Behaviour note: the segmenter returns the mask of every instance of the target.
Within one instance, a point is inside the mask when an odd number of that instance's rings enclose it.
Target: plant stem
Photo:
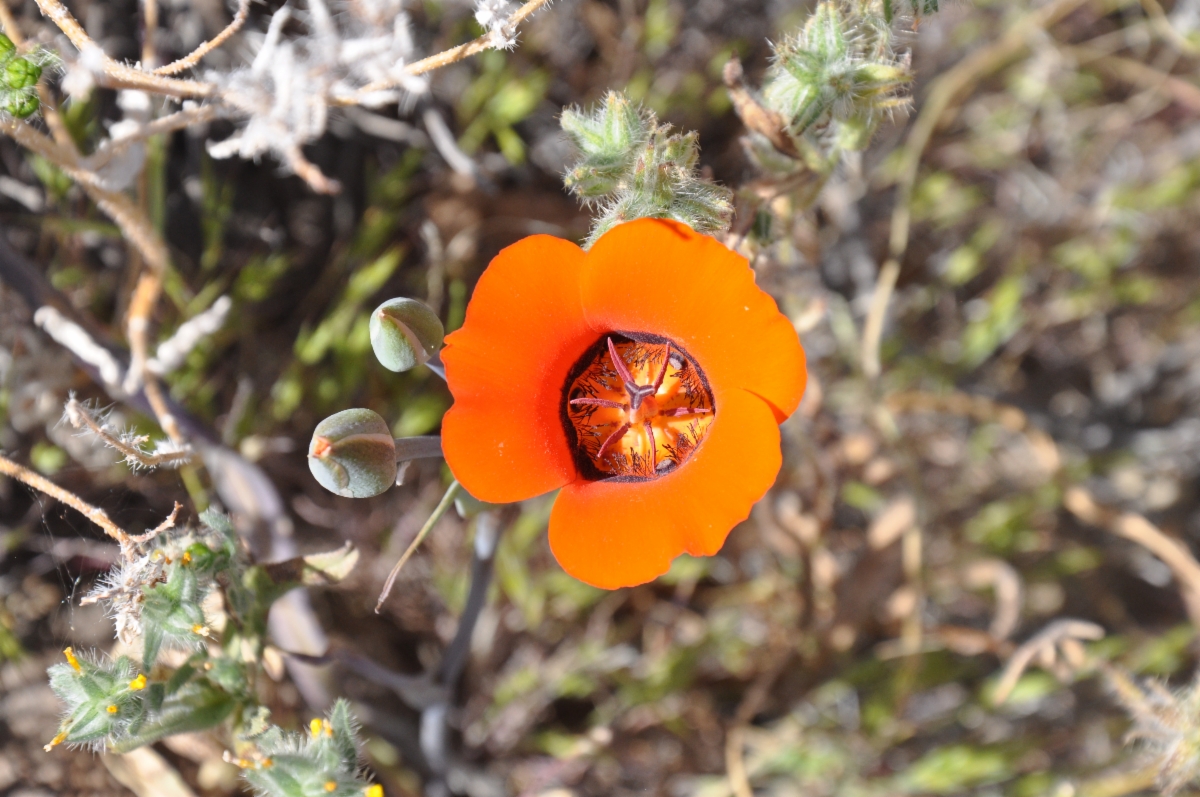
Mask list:
[[[441,500],[429,518],[389,574],[376,604],[375,612],[379,613],[395,582],[401,570],[431,530],[453,504],[455,498],[461,487],[458,481],[454,480],[447,489]]]

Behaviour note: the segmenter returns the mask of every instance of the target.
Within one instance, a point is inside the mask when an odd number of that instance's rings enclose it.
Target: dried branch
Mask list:
[[[284,151],[287,163],[293,172],[302,179],[317,193],[328,195],[335,195],[341,192],[341,184],[336,180],[328,177],[314,164],[306,158],[298,144],[287,147]]]
[[[1097,505],[1088,491],[1082,487],[1076,486],[1067,490],[1063,499],[1063,505],[1080,520],[1087,524],[1104,528],[1115,535],[1141,545],[1165,563],[1181,586],[1184,603],[1193,624],[1200,628],[1200,564],[1184,544],[1167,536],[1143,516],[1133,513],[1120,513]]]
[[[94,153],[80,162],[82,166],[94,172],[102,168],[134,144],[155,136],[169,133],[195,125],[215,120],[220,114],[219,106],[210,104],[194,105],[151,121],[128,133],[117,138],[108,139],[101,143]]]
[[[996,640],[1006,640],[1016,629],[1020,619],[1020,611],[1022,603],[1023,587],[1020,575],[1012,565],[1000,559],[988,559],[976,562],[967,567],[964,574],[964,582],[968,588],[976,589],[990,586],[994,592],[996,607],[994,616],[987,632]]]
[[[86,406],[73,397],[65,405],[65,415],[74,427],[78,429],[86,428],[96,435],[107,445],[121,453],[130,465],[140,465],[147,468],[182,465],[191,459],[192,453],[191,448],[170,451],[147,452],[138,447],[147,439],[143,437],[127,442],[112,434],[94,418]]]
[[[148,367],[151,372],[161,376],[170,373],[180,367],[187,355],[197,347],[204,339],[218,331],[224,323],[232,306],[232,300],[227,296],[221,296],[206,309],[181,324],[171,337],[159,344],[152,359],[148,362]]]
[[[203,57],[223,44],[243,26],[247,18],[251,0],[239,0],[237,11],[231,23],[213,38],[201,44],[190,54],[167,65],[153,70],[153,74],[162,76],[173,75],[194,67]]]
[[[114,523],[104,511],[87,503],[76,495],[0,454],[0,473],[9,476],[46,495],[77,510],[124,547],[137,540]]]
[[[452,48],[412,63],[404,68],[403,75],[413,77],[418,76],[465,59],[495,46],[492,33],[488,32],[472,41]],[[388,78],[371,82],[357,90],[353,95],[339,99],[335,104],[344,105],[358,105],[371,94],[391,89],[398,85],[398,79]],[[505,27],[514,28],[542,7],[547,5],[554,0],[529,0],[508,18]]]
[[[1143,9],[1150,19],[1151,23],[1156,31],[1182,53],[1192,56],[1200,55],[1200,49],[1182,34],[1172,25],[1161,4],[1156,0],[1140,0]]]
[[[179,97],[211,97],[216,88],[213,84],[165,77],[121,64],[107,55],[90,37],[66,7],[58,0],[36,0],[40,9],[68,38],[84,58],[99,64],[104,83],[108,88],[123,88],[138,89],[158,94]]]
[[[1076,619],[1061,619],[1053,622],[1019,647],[1008,660],[995,692],[993,701],[995,705],[1001,705],[1008,699],[1024,671],[1037,656],[1047,666],[1053,666],[1057,658],[1056,649],[1061,648],[1068,664],[1075,669],[1081,668],[1086,662],[1079,659],[1081,649],[1080,640],[1098,640],[1104,637],[1104,629],[1096,624]]]

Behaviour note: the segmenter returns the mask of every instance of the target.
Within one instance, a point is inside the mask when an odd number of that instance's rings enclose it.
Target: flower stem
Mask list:
[[[431,515],[389,574],[376,604],[375,612],[379,613],[393,586],[401,570],[427,535],[452,505],[461,487],[458,481],[454,480],[447,489],[441,500]]]

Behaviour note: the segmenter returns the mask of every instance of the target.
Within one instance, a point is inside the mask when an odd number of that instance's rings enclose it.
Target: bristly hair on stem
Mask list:
[[[565,186],[582,201],[599,209],[585,248],[618,223],[639,218],[665,218],[680,221],[701,232],[718,232],[727,228],[733,213],[732,192],[701,175],[698,169],[698,133],[675,134],[669,125],[660,124],[652,111],[639,107],[619,92],[612,91],[591,112],[576,108],[565,109],[560,125],[577,148],[580,158],[564,175]]]

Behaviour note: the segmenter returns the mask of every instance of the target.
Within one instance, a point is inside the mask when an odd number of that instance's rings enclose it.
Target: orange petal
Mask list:
[[[780,313],[773,299],[755,284],[755,274],[745,259],[716,241],[677,222],[654,219],[640,219],[617,226],[598,240],[588,252],[582,278],[583,311],[591,325],[599,330],[647,332],[668,337],[683,346],[696,360],[713,386],[740,387],[759,395],[773,407],[778,423],[794,412],[803,394],[807,378],[804,353],[793,325]]]
[[[736,388],[716,392],[717,415],[704,442],[686,463],[673,472],[649,482],[577,481],[564,487],[552,508],[548,542],[561,567],[575,578],[598,587],[612,589],[644,583],[666,572],[672,560],[684,551],[694,555],[712,555],[719,551],[732,527],[748,517],[754,503],[771,487],[781,465],[778,423],[770,406],[755,395]]]
[[[469,303],[463,327],[447,337],[442,357],[454,403],[443,419],[442,446],[449,467],[468,492],[482,501],[502,503],[522,500],[556,489],[576,478],[576,470],[560,418],[561,393],[570,367],[597,338],[582,315],[579,284],[584,254],[575,244],[546,235],[536,235],[522,240],[498,253],[480,278]]]

